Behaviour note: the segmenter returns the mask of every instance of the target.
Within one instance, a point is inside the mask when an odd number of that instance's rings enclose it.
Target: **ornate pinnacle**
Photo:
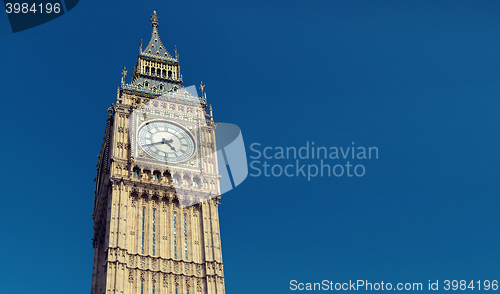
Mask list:
[[[125,66],[122,71],[122,78],[121,80],[122,86],[125,82],[125,78],[127,74],[127,71]]]
[[[142,53],[143,40],[141,38],[140,45],[140,53]]]
[[[204,85],[202,81],[200,83],[200,87],[198,88],[200,88],[202,93],[202,97],[203,97],[203,93],[205,85]]]
[[[151,15],[151,17],[150,21],[152,21],[152,27],[157,27],[159,23],[159,19],[160,19],[157,15],[155,10],[153,13],[153,15]]]

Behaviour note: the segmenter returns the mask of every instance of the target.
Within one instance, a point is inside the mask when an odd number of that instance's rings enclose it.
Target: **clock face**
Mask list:
[[[192,136],[184,129],[166,121],[154,121],[144,124],[138,131],[137,141],[144,152],[156,159],[161,161],[173,163],[185,161],[193,155],[195,150],[195,145]]]

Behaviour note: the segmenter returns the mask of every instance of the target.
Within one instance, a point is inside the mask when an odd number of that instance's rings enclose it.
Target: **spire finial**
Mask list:
[[[140,53],[142,53],[143,40],[141,38],[140,45]]]
[[[125,66],[122,71],[122,77],[121,82],[123,86],[125,83],[125,78],[127,74],[127,71]]]
[[[159,23],[159,19],[160,19],[157,15],[156,11],[153,11],[153,15],[151,15],[151,17],[150,21],[152,21],[152,27],[157,27]]]
[[[205,85],[204,85],[202,81],[200,83],[200,87],[199,88],[201,89],[202,95],[201,95],[203,98],[203,93]]]
[[[174,54],[175,52],[175,57],[178,61],[179,58],[177,46],[175,44]]]

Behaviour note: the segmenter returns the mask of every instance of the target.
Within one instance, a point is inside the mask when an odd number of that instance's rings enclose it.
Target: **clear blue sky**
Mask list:
[[[500,1],[308,1],[253,1],[243,4],[232,1],[122,1],[118,2],[82,1],[71,11],[58,19],[26,31],[12,35],[6,13],[0,13],[2,130],[0,182],[3,190],[0,211],[0,250],[2,257],[0,293],[90,293],[93,252],[92,211],[96,157],[100,149],[109,105],[115,101],[123,66],[132,72],[139,50],[139,40],[149,41],[151,30],[149,18],[155,9],[160,17],[159,34],[170,53],[177,44],[185,86],[205,82],[209,103],[213,104],[215,121],[233,123],[241,128],[249,156],[256,155],[249,148],[253,142],[265,146],[302,147],[308,141],[325,147],[376,146],[380,150],[378,159],[355,161],[366,166],[364,177],[273,177],[248,177],[239,187],[223,195],[220,216],[227,294],[290,293],[289,280],[304,282],[367,280],[371,282],[423,282],[440,280],[440,288],[445,279],[500,280],[499,157],[500,69]],[[272,160],[268,164],[295,164],[294,160]],[[319,164],[317,160],[304,160],[303,164]],[[329,160],[332,165],[346,160]]]

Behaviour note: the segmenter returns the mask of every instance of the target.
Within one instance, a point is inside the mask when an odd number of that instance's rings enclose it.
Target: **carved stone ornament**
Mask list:
[[[203,279],[199,278],[197,280],[197,292],[202,292],[202,280]]]
[[[133,271],[134,270],[129,270],[128,280],[131,284],[132,283],[134,282]]]
[[[164,274],[163,277],[163,287],[168,287],[168,278],[167,274]]]

